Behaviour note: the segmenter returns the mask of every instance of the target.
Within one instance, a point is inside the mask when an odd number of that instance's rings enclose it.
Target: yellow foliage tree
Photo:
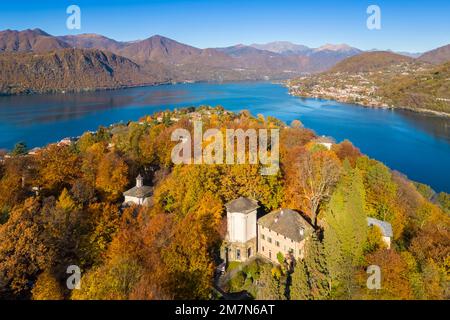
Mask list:
[[[63,300],[63,294],[60,285],[53,275],[47,271],[43,271],[38,277],[34,285],[32,291],[32,300]]]
[[[209,193],[205,198],[202,204],[199,204],[198,208],[179,221],[174,230],[173,235],[173,239],[168,247],[163,250],[163,259],[168,275],[170,292],[171,291],[176,299],[204,299],[208,297],[213,276],[214,266],[212,256],[212,249],[218,239],[219,219],[222,209],[220,201]]]
[[[100,190],[106,194],[106,199],[113,201],[117,200],[128,183],[127,174],[128,176],[128,167],[126,163],[115,153],[107,153],[102,159],[97,170],[96,187]]]
[[[51,145],[39,154],[38,161],[40,177],[40,183],[45,189],[52,190],[57,189],[65,184],[69,184],[79,175],[77,163],[77,155],[72,152],[68,146],[63,146]]]
[[[66,188],[64,188],[57,202],[57,207],[64,210],[69,212],[74,210],[77,209],[77,205],[76,204],[72,198],[70,194]]]

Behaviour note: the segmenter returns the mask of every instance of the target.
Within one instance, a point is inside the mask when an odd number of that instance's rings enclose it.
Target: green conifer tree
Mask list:
[[[298,261],[291,276],[290,299],[293,300],[311,300],[310,292],[310,288],[308,278],[307,269],[304,261]]]
[[[350,298],[355,285],[354,280],[354,276],[355,268],[360,265],[367,237],[367,226],[365,208],[365,191],[361,172],[357,168],[353,170],[347,160],[344,163],[344,174],[342,178],[330,200],[325,216],[324,244],[329,275],[328,279],[329,287],[333,297],[343,297]]]

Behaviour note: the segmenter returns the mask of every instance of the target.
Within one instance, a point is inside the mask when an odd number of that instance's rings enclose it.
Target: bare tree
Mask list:
[[[329,198],[333,188],[338,181],[340,174],[340,167],[338,159],[334,155],[324,151],[317,151],[312,153],[308,152],[302,153],[298,162],[298,167],[300,180],[299,183],[301,196],[308,201],[312,221],[315,227],[317,224],[317,216],[321,202]]]

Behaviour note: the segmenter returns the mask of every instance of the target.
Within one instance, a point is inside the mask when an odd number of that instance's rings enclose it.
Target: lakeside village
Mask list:
[[[236,194],[236,198],[225,204],[224,211],[226,211],[226,233],[220,248],[220,259],[216,266],[215,288],[219,295],[230,298],[247,299],[248,295],[233,296],[225,292],[222,288],[236,272],[236,268],[229,268],[230,265],[238,266],[237,271],[257,260],[277,266],[281,265],[288,270],[292,270],[296,262],[304,258],[306,254],[305,250],[307,242],[314,231],[314,227],[308,218],[303,213],[287,208],[279,208],[266,214],[262,214],[258,200]],[[155,117],[149,116],[139,122],[140,126],[150,122],[162,123],[167,122],[177,122],[184,118],[188,118],[190,122],[201,121],[203,116],[210,116],[218,110],[224,113],[228,112],[218,108],[201,107],[197,109],[190,108],[168,113],[162,112]],[[145,184],[143,176],[139,174],[133,187],[123,193],[123,199],[122,208],[133,206],[145,206],[149,207],[153,205],[153,187]],[[372,228],[378,228],[382,235],[382,240],[389,250],[393,233],[391,223],[372,218],[367,218],[367,225]],[[35,148],[18,155],[13,152],[2,156],[1,161],[15,156],[26,157],[31,157],[40,153],[44,148]],[[335,142],[330,137],[318,137],[313,141],[329,150]],[[74,145],[81,137],[65,138],[53,145],[60,147],[69,147]],[[39,196],[40,186],[33,186],[29,192]],[[110,125],[109,130],[113,133],[124,125]],[[114,149],[114,143],[108,143],[108,149]],[[25,186],[25,177],[21,182]]]
[[[398,63],[385,70],[363,71],[351,73],[352,72],[327,72],[319,74],[307,75],[285,82],[290,95],[311,98],[335,100],[339,102],[356,104],[367,107],[386,108],[392,108],[395,106],[388,102],[386,98],[381,95],[379,91],[386,79],[393,79],[398,76],[409,76],[423,72],[427,70],[425,67],[419,64],[403,63]]]

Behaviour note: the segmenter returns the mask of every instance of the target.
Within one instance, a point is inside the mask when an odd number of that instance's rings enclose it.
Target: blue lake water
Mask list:
[[[17,141],[25,141],[29,147],[41,146],[68,136],[77,136],[87,130],[94,130],[101,125],[105,126],[122,121],[136,120],[142,116],[156,111],[190,106],[207,105],[221,105],[232,111],[247,109],[255,115],[259,113],[274,116],[289,123],[298,118],[305,126],[315,130],[318,134],[332,136],[337,140],[349,139],[366,154],[383,162],[393,169],[403,172],[411,179],[431,185],[437,191],[450,192],[450,119],[404,111],[397,111],[365,108],[326,100],[305,99],[289,96],[284,86],[261,82],[242,83],[210,84],[204,83],[161,86],[77,94],[70,94],[0,97],[0,148],[12,148]]]

